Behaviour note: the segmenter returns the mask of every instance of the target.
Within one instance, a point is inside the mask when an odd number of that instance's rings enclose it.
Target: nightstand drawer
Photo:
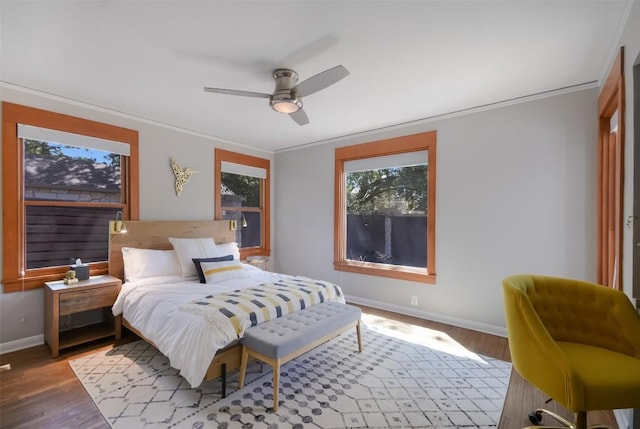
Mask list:
[[[113,305],[118,293],[118,287],[114,285],[111,287],[105,287],[97,289],[85,290],[65,293],[60,295],[60,315],[66,315],[103,307],[109,307]]]

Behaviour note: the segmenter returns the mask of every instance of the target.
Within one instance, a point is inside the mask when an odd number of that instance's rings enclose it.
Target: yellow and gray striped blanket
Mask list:
[[[225,317],[231,325],[237,336],[242,337],[247,328],[320,303],[331,301],[346,302],[340,287],[329,282],[302,277],[291,277],[276,282],[231,292],[208,296],[189,303],[194,306],[204,306],[208,312],[214,311]]]

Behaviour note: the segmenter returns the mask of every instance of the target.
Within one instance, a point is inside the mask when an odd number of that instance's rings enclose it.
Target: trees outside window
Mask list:
[[[70,261],[79,258],[86,263],[108,261],[108,221],[116,218],[116,212],[123,210],[123,203],[120,154],[68,145],[29,139],[24,139],[24,184],[26,269],[30,269],[69,265]]]
[[[427,262],[426,256],[427,216],[427,163],[418,165],[347,172],[346,177],[347,220],[346,227],[346,258],[350,260],[380,263],[403,266],[426,268]]]
[[[222,182],[221,191],[222,204],[223,208],[223,218],[237,221],[238,228],[236,234],[236,240],[240,248],[252,248],[261,247],[262,243],[262,216],[260,208],[261,180],[260,178],[238,174],[222,172],[221,178]]]

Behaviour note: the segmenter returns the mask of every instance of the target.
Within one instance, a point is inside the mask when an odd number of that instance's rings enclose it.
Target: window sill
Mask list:
[[[436,274],[429,274],[426,269],[375,263],[343,260],[345,261],[334,261],[334,270],[341,271],[398,279],[431,284],[435,284],[436,278]]]
[[[19,292],[25,290],[35,290],[43,287],[45,282],[52,281],[62,280],[69,269],[68,267],[54,267],[35,270],[28,272],[24,279],[18,277],[14,278],[2,278],[3,293]],[[90,276],[107,274],[107,262],[90,264]]]

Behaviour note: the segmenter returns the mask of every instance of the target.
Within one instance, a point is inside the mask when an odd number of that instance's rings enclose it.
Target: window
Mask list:
[[[117,211],[122,211],[126,219],[138,219],[138,137],[137,132],[113,126],[10,103],[3,103],[3,269],[3,283],[5,292],[41,287],[43,282],[62,278],[72,258],[79,258],[90,264],[90,275],[107,273],[108,245],[108,221],[114,219]]]
[[[270,178],[270,160],[218,149],[215,150],[215,201],[216,219],[236,220],[237,224],[236,239],[240,248],[242,258],[255,255],[270,255],[270,241],[269,200]]]
[[[335,149],[335,199],[334,268],[338,270],[431,283],[435,283],[435,215],[436,131]]]

